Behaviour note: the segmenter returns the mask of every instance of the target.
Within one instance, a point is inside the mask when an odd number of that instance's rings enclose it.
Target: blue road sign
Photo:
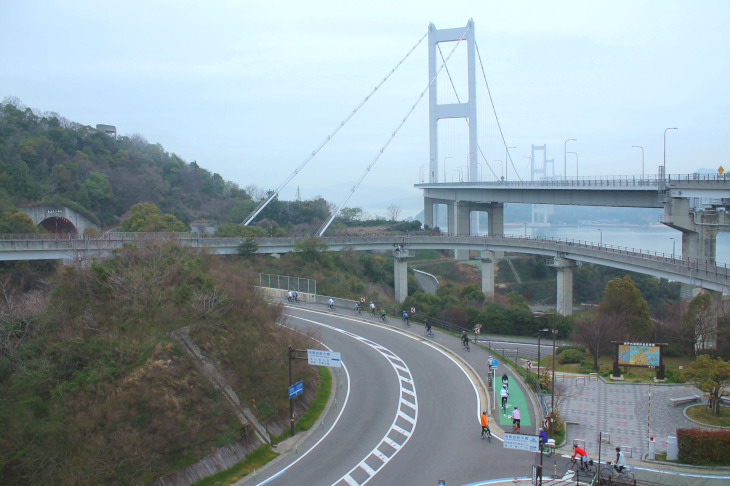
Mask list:
[[[289,399],[291,399],[298,395],[303,393],[303,381],[300,381],[288,387],[289,395]]]
[[[339,352],[336,352],[324,350],[320,350],[308,349],[308,364],[312,365],[332,367],[341,367],[341,356]]]

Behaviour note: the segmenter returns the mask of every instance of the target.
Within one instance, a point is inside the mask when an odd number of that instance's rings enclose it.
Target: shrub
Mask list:
[[[581,363],[585,358],[585,352],[577,349],[568,349],[558,354],[557,358],[561,364]]]
[[[728,465],[730,462],[727,451],[730,450],[730,430],[708,430],[696,428],[690,429],[677,429],[677,436],[679,452],[679,461],[683,463],[695,465]]]

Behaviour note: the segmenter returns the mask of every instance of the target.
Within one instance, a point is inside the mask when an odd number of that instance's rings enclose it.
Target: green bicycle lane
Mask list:
[[[520,421],[521,427],[530,426],[532,425],[527,399],[518,384],[511,382],[508,388],[509,394],[505,410],[502,410],[501,405],[501,399],[499,395],[499,391],[497,391],[497,405],[501,406],[494,412],[499,414],[499,422],[500,426],[512,426],[512,412],[515,407],[518,407],[521,417]]]

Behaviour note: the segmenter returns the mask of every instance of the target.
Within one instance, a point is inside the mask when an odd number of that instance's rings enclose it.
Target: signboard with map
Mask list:
[[[665,380],[665,368],[662,357],[662,348],[668,345],[665,343],[645,343],[612,341],[611,343],[615,345],[615,350],[612,379],[620,379],[621,375],[621,367],[644,367],[656,369],[656,380]]]
[[[627,343],[618,345],[618,365],[623,366],[658,367],[661,363],[660,359],[661,347],[651,344],[639,344]]]

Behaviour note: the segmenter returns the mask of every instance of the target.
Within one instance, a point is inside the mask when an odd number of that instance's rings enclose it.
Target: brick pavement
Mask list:
[[[655,438],[657,451],[666,451],[667,436],[676,436],[676,428],[693,427],[699,426],[684,417],[683,412],[684,406],[673,407],[668,399],[701,393],[692,385],[638,384],[615,382],[606,382],[600,378],[566,374],[556,376],[557,389],[563,387],[568,398],[560,405],[561,415],[566,422],[578,424],[568,426],[566,447],[570,449],[573,439],[583,439],[590,456],[596,457],[598,453],[598,431],[610,436],[604,439],[601,455],[604,462],[611,456],[616,446],[627,446],[631,448],[631,460],[640,461],[648,451],[648,438],[650,433]]]

